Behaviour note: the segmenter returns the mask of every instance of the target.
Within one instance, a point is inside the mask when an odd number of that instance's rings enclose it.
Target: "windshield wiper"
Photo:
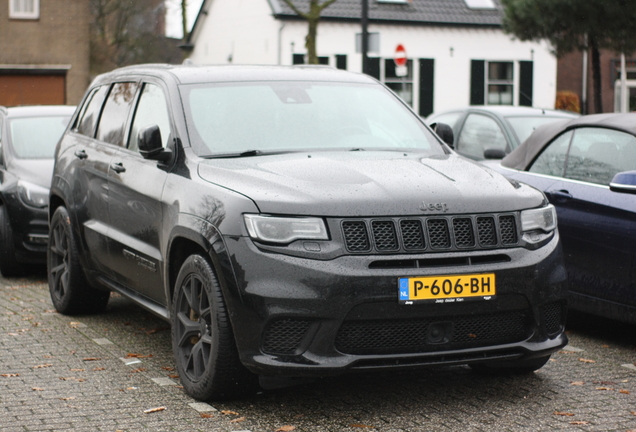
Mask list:
[[[219,158],[235,158],[244,157],[259,156],[265,154],[263,151],[254,149],[233,153],[224,153],[205,155],[200,157],[212,159]]]

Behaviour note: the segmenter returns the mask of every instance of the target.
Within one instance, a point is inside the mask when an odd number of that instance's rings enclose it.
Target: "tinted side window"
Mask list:
[[[114,84],[105,103],[102,115],[99,122],[96,138],[102,141],[119,146],[123,145],[124,134],[126,123],[136,92],[138,85],[137,83],[125,82],[127,83],[118,83]]]
[[[166,147],[171,134],[170,122],[168,112],[168,106],[163,91],[159,86],[152,84],[145,84],[143,88],[135,114],[130,136],[128,142],[128,149],[138,151],[138,132],[146,127],[155,125],[159,126],[164,147]]]
[[[616,173],[636,169],[636,137],[626,133],[603,128],[581,128],[576,130],[573,138],[565,176],[567,178],[598,184],[608,185]]]
[[[567,154],[573,132],[569,131],[558,137],[549,144],[539,156],[532,165],[529,170],[531,172],[559,177],[563,176],[566,159]]]
[[[108,91],[109,86],[102,86],[92,90],[91,94],[87,97],[78,117],[74,129],[81,134],[91,137],[94,137],[95,128],[101,111],[102,105]]]
[[[463,126],[457,141],[457,150],[462,154],[481,159],[483,159],[485,149],[495,149],[506,150],[507,146],[505,137],[499,125],[492,118],[477,114],[470,114],[467,118]]]

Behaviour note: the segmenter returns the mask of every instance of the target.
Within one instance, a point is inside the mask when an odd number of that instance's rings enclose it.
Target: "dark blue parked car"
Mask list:
[[[569,278],[570,295],[569,304],[571,308],[636,324],[636,114],[601,114],[585,116],[572,120],[561,121],[540,127],[518,148],[499,163],[492,161],[483,162],[513,179],[532,185],[544,192],[557,209],[559,229],[565,254]]]

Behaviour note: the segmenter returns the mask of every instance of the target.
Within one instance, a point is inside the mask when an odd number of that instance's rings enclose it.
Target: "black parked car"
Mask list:
[[[532,185],[543,191],[557,210],[569,279],[570,307],[580,310],[636,324],[636,114],[602,114],[585,116],[571,121],[561,121],[538,129],[524,144],[501,161],[501,166],[496,168],[509,177]]]
[[[278,385],[274,378],[318,376],[365,370],[465,364],[484,370],[534,371],[568,341],[563,331],[567,290],[554,209],[541,192],[515,182],[452,153],[399,98],[372,78],[325,67],[154,66],[127,67],[95,78],[58,148],[50,198],[49,284],[54,305],[63,314],[98,312],[105,308],[111,291],[117,291],[171,322],[176,365],[185,390],[197,399],[228,398],[249,390],[259,375],[264,386]]]
[[[0,272],[5,276],[14,276],[23,273],[28,264],[45,264],[48,236],[48,198],[52,172],[55,147],[62,135],[75,109],[70,106],[30,106],[8,108],[0,107]]]
[[[450,125],[454,132],[454,148],[458,153],[475,160],[492,159],[501,159],[525,141],[535,129],[541,125],[564,119],[573,119],[580,115],[570,112],[527,107],[503,106],[472,106],[461,109],[452,110],[431,114],[426,121],[428,125],[442,123]]]

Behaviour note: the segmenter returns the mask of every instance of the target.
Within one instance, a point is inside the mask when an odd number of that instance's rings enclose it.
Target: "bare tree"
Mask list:
[[[283,0],[295,13],[308,21],[308,32],[306,38],[305,46],[307,50],[307,62],[310,64],[318,64],[318,58],[316,48],[317,29],[322,11],[337,0],[326,0],[321,4],[319,0],[310,0],[309,5],[309,12],[303,12],[296,6],[292,2],[292,0]]]

